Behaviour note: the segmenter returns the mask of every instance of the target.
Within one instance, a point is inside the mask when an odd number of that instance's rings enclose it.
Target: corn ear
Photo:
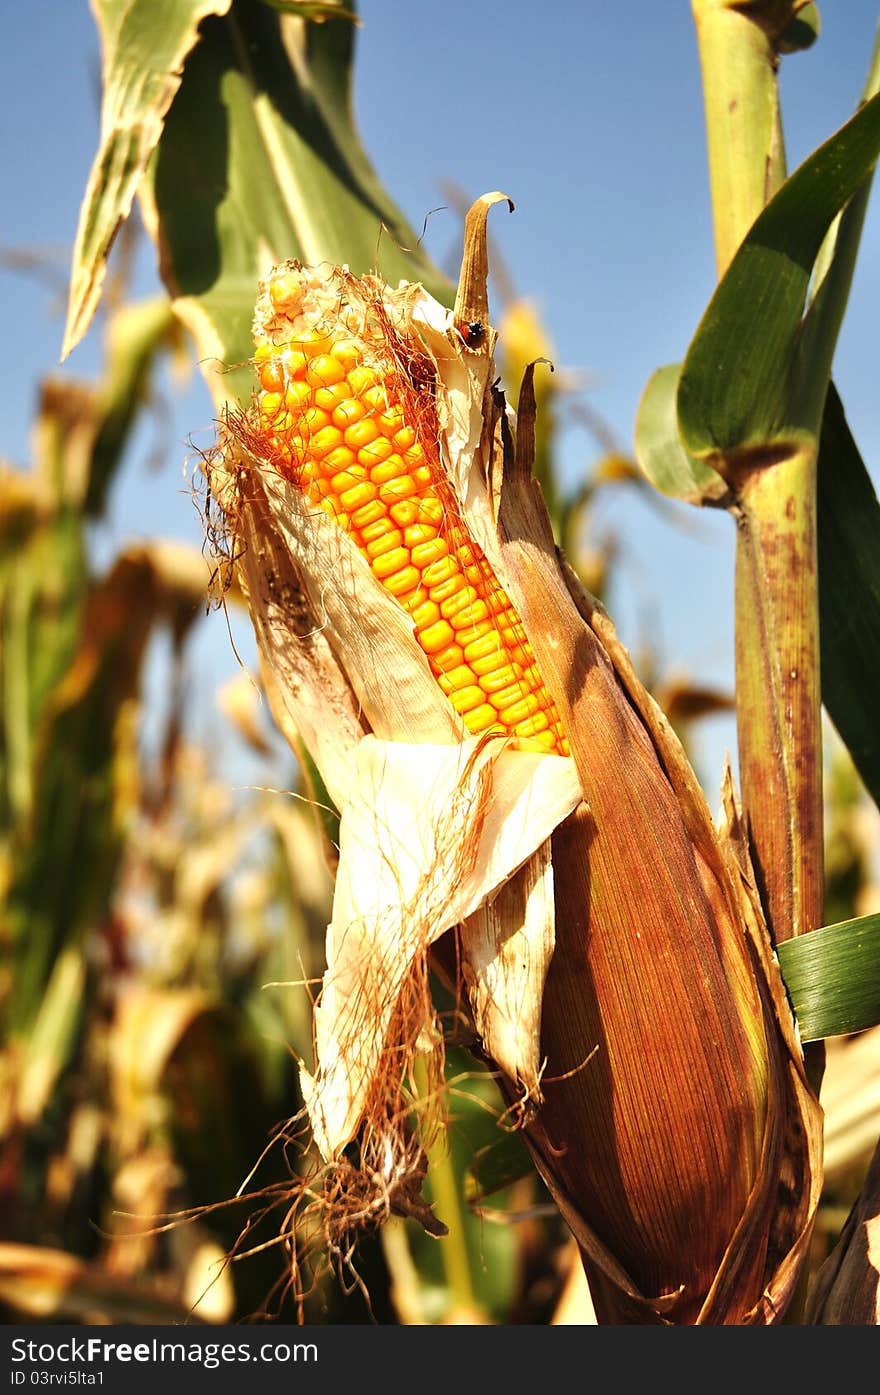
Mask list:
[[[487,195],[468,214],[460,289],[451,314],[414,285],[391,290],[374,279],[286,264],[271,274],[261,291],[255,324],[260,392],[251,411],[228,421],[210,480],[235,535],[272,691],[293,739],[301,733],[342,813],[339,866],[322,992],[316,1011],[316,1062],[302,1074],[312,1129],[324,1158],[338,1163],[348,1142],[360,1140],[362,1169],[379,1189],[369,1215],[410,1208],[419,1165],[406,1116],[413,1102],[407,1083],[414,1056],[438,1050],[424,974],[428,949],[457,925],[463,978],[483,1048],[495,1060],[535,1161],[579,1244],[601,1321],[685,1323],[776,1322],[785,1311],[803,1262],[821,1181],[821,1127],[758,899],[730,782],[718,831],[677,739],[636,676],[604,610],[583,590],[559,553],[534,475],[534,396],[531,367],[525,373],[516,420],[496,387],[486,289],[486,215],[502,195]],[[441,628],[432,610],[460,592],[466,625],[489,624],[490,657]],[[518,688],[495,705],[474,659],[509,665]],[[376,476],[404,440],[420,449],[387,479]],[[407,523],[391,511],[409,500],[428,509]],[[426,554],[406,528],[433,525]],[[450,594],[433,592],[435,563],[443,562]],[[346,411],[370,427],[347,436]],[[365,523],[357,510],[379,502],[381,513]],[[463,667],[462,688],[447,680]]]
[[[453,317],[416,286],[391,292],[378,282],[288,265],[273,270],[260,292],[255,319],[256,360],[261,386],[253,411],[228,423],[222,450],[210,468],[212,490],[235,537],[236,569],[250,598],[269,698],[289,739],[305,741],[341,814],[340,856],[322,995],[315,1013],[316,1063],[301,1077],[315,1141],[325,1159],[337,1158],[369,1114],[395,1116],[406,1058],[392,1043],[404,1015],[414,1042],[420,1035],[408,993],[431,942],[462,922],[462,947],[472,983],[494,975],[496,991],[485,994],[479,1020],[509,1075],[525,1097],[539,1098],[539,1005],[552,944],[552,884],[540,849],[582,796],[556,717],[500,577],[468,531],[449,467],[480,422],[466,373],[448,389],[439,379],[432,344],[455,367],[469,352],[486,377],[491,360],[466,347]],[[505,884],[536,854],[541,872],[517,902]],[[501,986],[516,965],[516,987],[506,998]],[[404,1065],[383,1075],[389,1055]]]

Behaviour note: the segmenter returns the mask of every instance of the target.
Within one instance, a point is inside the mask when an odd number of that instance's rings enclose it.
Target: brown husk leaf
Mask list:
[[[728,781],[724,827],[716,834],[698,783],[669,724],[642,687],[602,608],[583,591],[557,551],[539,490],[531,477],[534,398],[528,373],[520,395],[516,445],[499,395],[487,399],[482,464],[487,491],[498,498],[498,535],[509,584],[544,678],[563,719],[589,808],[577,810],[552,838],[556,901],[556,947],[543,1003],[544,1106],[527,1134],[537,1165],[581,1245],[601,1321],[772,1324],[786,1309],[804,1256],[821,1184],[821,1113],[804,1075],[802,1055],[769,941]]]

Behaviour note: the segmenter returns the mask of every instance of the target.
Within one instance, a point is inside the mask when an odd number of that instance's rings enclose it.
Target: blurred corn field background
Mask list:
[[[436,267],[378,182],[357,137],[347,100],[353,21],[347,5],[253,1],[174,5],[168,27],[151,35],[151,68],[118,3],[95,2],[104,53],[101,146],[85,199],[69,288],[67,350],[89,330],[99,364],[90,380],[57,371],[61,322],[49,324],[28,460],[0,461],[0,1003],[0,1307],[5,1321],[76,1322],[567,1323],[596,1321],[578,1250],[516,1131],[498,1128],[508,1106],[491,1066],[456,1041],[445,1052],[448,1139],[429,1148],[426,1196],[450,1231],[441,1241],[400,1215],[360,1242],[352,1270],[308,1262],[312,1236],[292,1235],[307,1270],[299,1307],[287,1283],[289,1264],[280,1242],[291,1181],[308,1173],[304,1141],[285,1126],[302,1108],[298,1063],[312,1060],[312,1002],[323,972],[338,827],[307,752],[292,750],[273,722],[252,647],[210,699],[210,720],[193,711],[194,674],[206,630],[243,632],[245,601],[224,557],[222,526],[207,496],[196,445],[183,448],[162,423],[201,370],[220,404],[250,399],[250,316],[268,252],[371,268],[381,234],[385,278],[417,277],[449,305],[460,251]],[[596,408],[552,343],[534,294],[507,271],[498,224],[491,253],[499,370],[513,406],[527,365],[546,358],[556,366],[535,376],[538,428],[535,467],[559,542],[585,587],[601,601],[636,592],[621,529],[602,522],[607,498],[650,512],[673,541],[703,526],[658,476]],[[823,1081],[825,1180],[805,1271],[813,1278],[835,1246],[864,1183],[880,1131],[880,1027],[829,1036]],[[880,816],[846,742],[824,721],[825,926],[880,912]],[[102,529],[121,473],[146,436],[188,473],[173,486],[193,494],[191,540],[154,536],[108,552]],[[714,808],[722,773],[698,765],[700,723],[733,711],[733,689],[676,664],[673,636],[654,644],[642,628],[635,656],[642,680],[695,760]],[[144,300],[134,288],[134,269],[157,244],[165,288]],[[476,193],[448,183],[441,194],[461,224]],[[578,474],[563,464],[564,427],[582,430]],[[26,277],[40,264],[25,249],[5,248],[7,267]]]

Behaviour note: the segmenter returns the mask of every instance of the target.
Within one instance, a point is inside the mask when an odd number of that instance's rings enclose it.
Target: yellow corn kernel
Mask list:
[[[434,583],[431,587],[432,597],[441,605],[452,597],[458,595],[466,594],[468,588],[456,566],[456,570],[451,572],[445,580]],[[473,600],[473,592],[469,598]]]
[[[380,468],[383,462],[387,463],[389,457],[393,457],[391,444],[384,436],[378,436],[375,440],[359,449],[358,457],[362,464],[372,471]],[[381,483],[379,479],[374,478],[374,482]]]
[[[379,432],[374,420],[371,416],[366,416],[345,429],[344,435],[346,445],[357,452],[377,439]]]
[[[473,684],[473,672],[466,664],[462,664],[444,673],[441,673],[438,679],[441,687],[448,694]]]
[[[412,496],[416,491],[416,484],[411,476],[406,475],[388,481],[380,487],[379,496],[387,505],[396,502],[400,499]]]
[[[354,397],[360,397],[377,382],[377,376],[375,371],[361,364],[356,364],[348,372],[348,381]]]
[[[407,551],[403,548],[398,546],[371,560],[371,564],[374,574],[381,579],[385,579],[400,571],[409,564],[409,557]]]
[[[404,537],[406,545],[413,550],[420,544],[434,540],[437,536],[437,529],[430,524],[420,523],[414,523],[404,529]]]
[[[374,385],[366,388],[363,394],[363,399],[369,409],[375,413],[382,413],[389,407],[385,389],[380,383]],[[396,425],[400,424],[402,418],[398,415]]]
[[[426,465],[416,465],[412,470],[412,478],[418,489],[421,491],[429,489],[433,487],[433,473],[430,467]],[[407,451],[404,457],[412,468],[412,462],[410,458],[413,452]]]
[[[321,430],[332,427],[330,413],[312,405],[304,410],[300,409],[299,421],[298,425],[300,432],[304,435],[313,435]]]
[[[406,528],[417,524],[421,518],[421,511],[424,501],[413,498],[404,500],[392,505],[388,511],[396,526]]]
[[[417,439],[415,431],[407,425],[403,425],[400,430],[395,433],[393,440],[396,449],[401,452],[405,452],[415,444]]]
[[[483,634],[474,636],[470,643],[464,646],[464,655],[469,663],[473,663],[474,659],[484,659],[490,654],[497,654],[502,645],[500,636],[496,630],[484,620],[483,625]]]
[[[311,360],[327,354],[331,348],[335,335],[332,327],[320,325],[298,336],[294,342],[296,348],[304,355],[307,360]]]
[[[392,405],[390,409],[386,411],[379,409],[379,413],[376,418],[380,431],[391,439],[401,428],[403,420],[399,407]],[[369,393],[365,395],[365,400],[369,400]]]
[[[270,359],[259,364],[259,375],[262,388],[267,392],[275,391],[280,393],[283,388],[285,376],[282,364],[279,359]]]
[[[331,350],[333,355],[343,366],[347,371],[359,363],[362,351],[358,345],[352,340],[335,340]]]
[[[455,576],[460,576],[456,559],[448,554],[444,546],[445,555],[433,561],[424,567],[423,580],[430,590]]]
[[[420,636],[420,644],[424,651],[429,655],[438,653],[455,642],[454,632],[448,622],[441,620],[422,630]]]
[[[430,494],[425,494],[414,502],[417,512],[415,521],[425,526],[439,529],[443,523],[445,510],[441,500]]]
[[[499,712],[506,711],[515,705],[522,703],[526,705],[530,716],[540,708],[540,699],[529,691],[514,675],[512,682],[501,688],[489,690],[486,695],[490,704]]]
[[[498,715],[488,704],[483,703],[478,707],[470,709],[465,715],[465,723],[469,731],[474,734],[482,733],[492,728],[498,730],[501,726]]]
[[[364,544],[371,542],[394,531],[389,522],[387,515],[384,511],[382,517],[368,524],[360,529],[361,538]],[[374,498],[377,492],[376,488],[373,484]]]
[[[436,566],[444,562],[458,574],[456,561],[450,558],[447,545],[444,539],[436,535],[429,540],[419,543],[412,548],[412,561],[414,565],[425,571],[425,583],[430,587],[433,583],[433,578],[436,574]]]
[[[307,383],[298,379],[294,379],[288,382],[284,390],[284,400],[287,407],[294,412],[303,410],[312,399],[312,390]]]
[[[411,615],[417,630],[426,628],[434,624],[441,619],[440,607],[432,600],[425,600],[411,610]]]
[[[374,483],[381,485],[407,474],[406,466],[401,456],[391,451],[391,446],[387,439],[382,437],[374,444],[378,445],[380,441],[388,448],[384,459],[375,461],[371,466],[370,475]]]
[[[465,627],[459,619],[460,614],[466,609],[472,609],[474,602],[474,593],[461,579],[460,586],[449,595],[439,599],[440,607],[444,618],[448,619],[457,631]],[[437,589],[431,594],[438,600]]]
[[[508,658],[499,643],[491,653],[483,657],[469,660],[470,668],[480,677],[481,681],[486,677],[491,675],[503,667],[509,666]]]
[[[363,489],[369,487],[370,493],[368,502],[366,498],[362,505],[356,507],[351,519],[354,529],[361,529],[378,520],[387,516],[387,510],[377,496],[378,492],[374,485],[365,483]]]
[[[404,604],[411,593],[417,596],[422,594],[421,581],[421,576],[417,569],[411,566],[406,566],[393,575],[384,579],[383,583],[386,589]]]
[[[314,399],[316,406],[326,411],[332,415],[338,406],[348,401],[349,389],[345,379],[331,386],[319,387],[314,394]],[[297,390],[309,389],[309,383],[298,380],[296,384]]]
[[[464,715],[484,703],[484,696],[480,687],[475,684],[471,684],[456,691],[449,696],[458,714]]]
[[[530,719],[536,719],[543,715],[546,722],[546,715],[540,712],[540,701],[534,694],[514,701],[502,708],[496,708],[500,720],[509,727],[514,727],[520,723]]]
[[[515,685],[514,697],[521,695],[524,690],[524,685],[508,662],[490,673],[480,676],[480,686],[487,695],[501,694],[505,690]]]
[[[329,472],[333,474],[344,470],[356,473],[362,479],[356,457],[346,446],[340,445],[326,453],[320,463],[323,473]]]
[[[359,468],[356,464],[353,468],[341,470],[330,478],[330,485],[333,493],[339,496],[350,493],[360,484],[364,482],[363,476],[358,473]]]
[[[306,381],[317,389],[328,387],[341,382],[345,377],[345,371],[343,366],[335,357],[328,353],[322,353],[311,360],[306,373]]]
[[[307,365],[307,359],[298,351],[290,347],[280,350],[275,350],[275,359],[286,381],[290,381],[304,373]]]
[[[475,599],[467,609],[463,609],[456,616],[456,628],[464,630],[477,627],[481,623],[486,622],[490,617],[489,606],[481,599]]]
[[[365,543],[365,551],[371,562],[394,550],[401,560],[399,566],[408,565],[408,552],[401,546],[402,540],[402,535],[399,530],[390,529],[380,536],[371,541]],[[374,567],[377,575],[382,574]]]
[[[308,443],[308,451],[315,458],[320,460],[342,446],[343,437],[338,428],[331,425],[327,425],[310,436]]]
[[[452,643],[430,657],[431,667],[439,677],[444,673],[452,671],[463,663],[463,652],[458,644]]]
[[[344,401],[339,403],[332,412],[332,422],[343,431],[361,420],[366,414],[366,409],[362,402],[355,398],[347,397]]]
[[[283,399],[280,392],[264,392],[260,404],[262,414],[266,420],[270,421],[274,424],[283,407]]]
[[[538,749],[553,754],[568,754],[569,749],[565,738],[556,732],[549,726],[541,732],[533,735],[526,730],[522,734],[528,747]],[[516,736],[520,736],[519,729]],[[522,725],[527,727],[527,723]]]

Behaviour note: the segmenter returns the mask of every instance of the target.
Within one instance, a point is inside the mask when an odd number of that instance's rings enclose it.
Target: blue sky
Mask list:
[[[516,214],[494,213],[493,234],[516,292],[534,301],[552,342],[558,367],[583,377],[585,400],[629,450],[638,398],[653,368],[681,357],[714,285],[714,270],[700,79],[690,4],[561,0],[556,4],[362,0],[354,101],[362,136],[384,183],[417,229],[452,181],[470,197],[498,187],[515,199]],[[0,267],[4,329],[0,337],[1,455],[24,465],[38,380],[59,367],[64,284],[79,205],[97,140],[99,72],[96,30],[85,0],[7,6],[0,69],[3,150],[1,246],[46,254],[55,285]],[[594,536],[614,535],[620,550],[609,607],[633,652],[650,645],[663,669],[730,686],[732,675],[732,525],[729,519],[672,506],[678,525],[626,489],[607,493],[594,519]],[[201,534],[184,475],[191,447],[211,440],[211,404],[197,377],[185,394],[174,389],[170,418],[139,430],[111,501],[110,518],[95,537],[96,557],[106,560],[128,540],[166,534],[200,544]],[[879,15],[874,0],[822,6],[823,34],[812,50],[783,60],[781,82],[786,141],[791,169],[850,115],[863,82]],[[880,220],[874,199],[834,373],[867,462],[880,462],[876,334],[880,296]],[[222,617],[213,615],[198,642],[192,674],[194,735],[229,741],[213,708],[213,687],[237,670]],[[704,723],[696,750],[700,773],[714,797],[722,755],[734,740],[729,718]],[[582,428],[571,427],[561,441],[562,480],[571,487],[590,469],[598,449]],[[448,268],[457,254],[461,228],[449,208],[429,218],[425,245]],[[88,378],[99,363],[99,323],[60,372]],[[151,248],[141,249],[135,290],[147,295],[158,286]],[[251,653],[247,625],[235,626],[239,649]],[[160,660],[150,681],[161,684]]]

